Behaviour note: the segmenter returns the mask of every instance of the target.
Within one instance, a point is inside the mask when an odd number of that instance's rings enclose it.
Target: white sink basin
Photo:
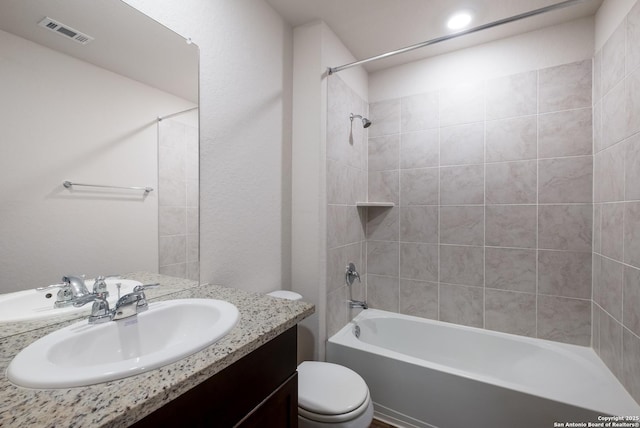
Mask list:
[[[86,312],[90,312],[91,303],[79,308],[72,306],[61,308],[54,308],[54,304],[58,290],[57,288],[48,289],[39,291],[34,289],[0,295],[0,322],[9,322],[35,320],[61,315]],[[105,281],[109,292],[109,296],[108,300],[110,305],[116,304],[118,294],[116,283],[121,283],[121,295],[132,292],[134,287],[143,284],[138,281],[115,278],[107,278]],[[90,292],[94,281],[94,279],[85,281]]]
[[[234,305],[225,301],[210,299],[180,299],[151,303],[147,311],[125,319],[93,325],[83,321],[56,331],[34,342],[19,353],[11,362],[7,370],[7,376],[10,381],[19,386],[45,389],[84,386],[123,378],[142,373],[172,363],[207,347],[226,335],[238,321],[239,313]]]

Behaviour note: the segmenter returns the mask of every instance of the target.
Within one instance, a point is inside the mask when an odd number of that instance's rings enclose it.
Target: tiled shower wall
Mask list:
[[[356,201],[366,201],[367,181],[367,130],[363,128],[361,120],[357,119],[351,122],[349,118],[351,113],[367,116],[367,103],[338,76],[334,75],[328,78],[327,141],[327,322],[327,333],[329,337],[346,324],[352,313],[345,301],[350,298],[364,300],[364,292],[365,270],[363,252],[365,247],[364,234],[364,217],[366,212],[356,207]],[[362,283],[355,282],[351,288],[345,285],[345,268],[348,262],[354,262],[362,278]]]
[[[175,120],[166,119],[159,122],[159,187],[158,191],[159,205],[159,273],[175,277],[199,280],[199,256],[198,213],[199,195],[198,191],[199,165],[198,129]]]
[[[593,306],[593,346],[610,369],[621,381],[636,400],[640,402],[640,43],[640,2],[634,7],[603,47],[595,56],[593,97],[594,101],[594,228],[593,271],[594,275]]]
[[[368,149],[368,201],[393,201],[397,207],[368,209],[366,229],[367,300],[371,307],[455,323],[576,344],[591,345],[592,172],[592,60],[578,62],[397,99],[371,103]]]

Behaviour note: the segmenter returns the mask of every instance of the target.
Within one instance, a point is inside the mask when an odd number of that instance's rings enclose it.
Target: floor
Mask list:
[[[375,419],[374,419],[371,424],[369,428],[396,428],[395,426],[391,425],[388,424]]]

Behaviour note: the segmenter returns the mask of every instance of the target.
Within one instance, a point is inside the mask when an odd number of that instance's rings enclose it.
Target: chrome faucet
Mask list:
[[[132,292],[120,297],[116,303],[115,308],[111,310],[105,296],[98,294],[91,294],[82,299],[80,299],[73,305],[77,307],[82,306],[93,301],[92,311],[88,319],[89,324],[95,324],[127,318],[148,310],[148,304],[144,290],[157,287],[161,284],[157,283],[155,284],[139,285],[134,288]]]
[[[350,306],[350,308],[355,308],[368,309],[368,306],[366,302],[365,301],[361,301],[349,299],[348,301]]]
[[[354,262],[350,262],[346,267],[345,278],[346,283],[349,287],[349,291],[351,296],[351,290],[350,286],[355,282],[355,279],[358,279],[358,282],[362,282],[360,276],[356,269]],[[355,308],[368,309],[368,305],[365,301],[361,301],[350,299],[348,301],[350,308]]]
[[[50,285],[49,286],[36,288],[37,291],[41,291],[53,288],[59,288],[57,295],[57,299],[54,304],[54,308],[61,308],[73,305],[77,300],[91,294],[90,293],[86,286],[84,279],[76,276],[67,275],[62,278],[61,283]]]

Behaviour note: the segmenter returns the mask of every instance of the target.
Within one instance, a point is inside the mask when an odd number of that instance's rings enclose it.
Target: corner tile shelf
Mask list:
[[[396,203],[392,202],[356,202],[356,206],[359,207],[394,207]]]

